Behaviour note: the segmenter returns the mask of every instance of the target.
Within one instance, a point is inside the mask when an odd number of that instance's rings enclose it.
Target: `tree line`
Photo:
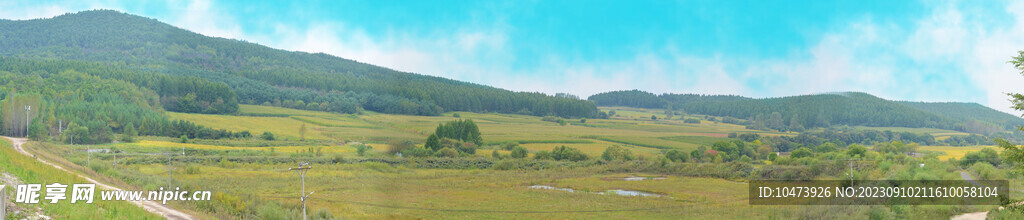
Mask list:
[[[245,137],[248,132],[237,133],[224,130],[211,129],[184,121],[170,121],[163,113],[159,96],[151,90],[123,81],[103,78],[72,70],[53,72],[38,69],[29,73],[0,70],[0,110],[0,126],[4,135],[19,136],[28,136],[38,140],[50,138],[58,139],[70,143],[108,143],[116,139],[117,134],[168,136],[172,137],[207,138],[212,139]],[[31,106],[30,111],[25,111],[25,106]]]
[[[108,10],[96,10],[63,15],[54,18],[23,21],[0,21],[0,55],[50,59],[54,58],[122,64],[131,68],[174,75],[195,76],[214,82],[225,83],[235,91],[238,103],[279,105],[286,107],[352,113],[362,109],[387,113],[421,115],[434,115],[449,111],[494,112],[543,116],[552,115],[567,118],[598,118],[599,112],[592,102],[569,96],[556,97],[534,92],[516,92],[442,78],[398,71],[323,54],[284,51],[242,41],[207,37],[146,18]],[[184,100],[183,107],[190,110],[188,93],[170,96]],[[167,102],[167,107],[180,108],[177,102]],[[329,103],[323,107],[309,105],[325,103]],[[202,99],[203,94],[196,92],[197,99]],[[298,106],[300,100],[305,106]],[[289,99],[292,105],[285,104]]]
[[[732,95],[666,94],[657,95],[637,90],[600,93],[587,98],[601,106],[622,106],[646,108],[665,108],[690,113],[717,116],[747,125],[749,129],[788,131],[799,131],[812,128],[826,128],[835,125],[887,127],[938,128],[980,134],[992,134],[1006,131],[1014,126],[1024,123],[1020,118],[972,103],[935,103],[897,102],[883,99],[864,93],[852,92],[756,99]]]

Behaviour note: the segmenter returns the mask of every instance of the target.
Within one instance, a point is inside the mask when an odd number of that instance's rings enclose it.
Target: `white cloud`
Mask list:
[[[19,20],[24,20],[42,18],[49,18],[63,14],[68,12],[68,10],[58,4],[36,5],[26,6],[20,5],[16,2],[8,2],[4,3],[0,3],[0,18],[4,19]]]
[[[231,16],[223,11],[217,9],[210,0],[188,0],[186,1],[171,1],[167,2],[166,7],[178,15],[178,16],[168,21],[173,25],[184,28],[194,32],[209,36],[219,37],[233,39],[245,39],[246,36],[242,30],[241,25]]]

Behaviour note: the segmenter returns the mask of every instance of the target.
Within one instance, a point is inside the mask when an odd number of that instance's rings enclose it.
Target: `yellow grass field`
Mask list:
[[[994,146],[920,146],[917,151],[932,151],[941,152],[945,154],[938,157],[941,160],[948,160],[952,158],[957,159],[963,158],[966,154],[970,152],[979,151],[985,148],[991,148],[997,151],[1001,151],[1002,149],[998,147]]]

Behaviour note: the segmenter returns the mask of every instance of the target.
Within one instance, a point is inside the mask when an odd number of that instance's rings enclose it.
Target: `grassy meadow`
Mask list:
[[[93,204],[71,204],[69,194],[68,199],[59,201],[55,204],[51,204],[43,198],[44,191],[39,198],[40,204],[16,204],[21,207],[30,209],[41,208],[44,214],[52,218],[61,219],[75,218],[90,219],[159,219],[162,217],[150,213],[128,202],[118,201],[102,201],[99,197],[101,188],[97,187]],[[67,191],[71,191],[71,185],[78,183],[83,184],[88,182],[75,174],[62,171],[37,161],[16,151],[8,140],[1,140],[0,145],[0,173],[6,173],[10,174],[23,184],[39,184],[46,185],[54,183],[59,183],[69,185]],[[6,191],[13,193],[9,197],[13,203],[15,185],[8,185]],[[30,218],[26,216],[19,216],[9,211],[8,219]]]
[[[204,126],[235,131],[249,131],[256,136],[269,131],[279,138],[297,140],[301,138],[299,131],[301,126],[307,126],[306,139],[338,143],[354,141],[380,144],[408,140],[421,144],[439,123],[460,119],[473,119],[480,128],[485,145],[499,145],[505,143],[517,143],[532,151],[548,150],[561,145],[577,148],[592,156],[598,156],[607,147],[615,145],[626,145],[636,149],[640,154],[653,154],[665,149],[677,149],[689,151],[716,141],[725,140],[728,133],[756,133],[764,135],[789,135],[784,133],[749,130],[739,125],[703,121],[699,124],[684,124],[681,118],[651,120],[649,110],[626,108],[610,108],[602,110],[616,110],[618,116],[608,119],[587,119],[585,123],[575,120],[566,125],[541,120],[541,117],[507,114],[456,112],[434,117],[382,114],[370,112],[361,115],[351,114],[338,114],[263,106],[241,105],[239,115],[216,115],[168,113],[173,119],[188,120]],[[630,116],[646,114],[647,118]]]
[[[204,126],[235,131],[249,131],[258,137],[262,132],[273,132],[279,141],[264,141],[257,138],[242,140],[190,140],[185,144],[174,138],[142,137],[136,142],[93,145],[93,149],[118,149],[117,167],[112,153],[84,153],[81,146],[39,144],[35,149],[73,169],[129,188],[151,190],[168,185],[168,171],[174,186],[192,190],[214,191],[214,201],[207,203],[170,203],[175,207],[199,212],[201,218],[296,218],[300,209],[298,174],[287,169],[297,160],[316,160],[305,179],[307,191],[316,191],[307,202],[310,215],[361,219],[553,219],[677,219],[681,217],[704,219],[777,219],[867,216],[879,207],[750,206],[747,202],[747,183],[735,178],[694,177],[659,171],[657,162],[649,161],[620,164],[546,162],[530,165],[532,160],[502,160],[487,168],[475,168],[473,158],[434,161],[427,159],[383,157],[391,143],[408,140],[420,145],[439,123],[460,119],[473,119],[480,129],[485,144],[475,154],[487,159],[494,150],[506,156],[511,152],[500,147],[507,143],[516,143],[528,149],[530,155],[538,151],[549,151],[559,146],[570,146],[592,157],[600,157],[606,148],[619,145],[642,157],[658,158],[664,150],[677,149],[686,151],[727,139],[729,133],[756,133],[767,136],[796,134],[748,130],[742,126],[702,120],[700,124],[684,124],[681,117],[650,119],[658,110],[623,108],[604,108],[618,111],[611,119],[574,120],[564,126],[532,116],[459,112],[432,117],[378,114],[371,112],[347,115],[261,106],[243,105],[238,115],[216,115],[167,113],[175,119],[188,120]],[[921,146],[918,150],[944,152],[940,159],[957,158],[982,147]],[[942,217],[949,213],[983,208],[944,207],[916,208],[904,214]],[[626,190],[661,195],[657,197],[616,195],[613,190]],[[354,141],[374,147],[364,155],[358,153]],[[655,178],[638,181],[626,181],[621,178],[637,176]],[[505,163],[528,167],[524,169],[502,169]],[[573,191],[531,188],[531,186],[573,189]],[[303,141],[299,129],[304,124],[308,128]],[[432,163],[449,163],[432,168]],[[686,116],[696,119],[704,116]]]

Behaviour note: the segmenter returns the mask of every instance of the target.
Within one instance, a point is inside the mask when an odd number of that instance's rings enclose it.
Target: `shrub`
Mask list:
[[[446,147],[436,152],[435,156],[440,157],[450,157],[448,158],[458,157],[459,155],[458,151],[455,150],[451,148],[448,148]]]
[[[846,150],[847,155],[848,155],[852,157],[859,156],[862,158],[866,156],[867,148],[863,146],[856,144],[852,144],[847,147],[847,152]]]
[[[258,210],[259,219],[292,219],[296,217],[295,213],[282,207],[278,204],[273,202],[267,202],[262,205]]]
[[[416,146],[412,141],[406,140],[405,141],[401,141],[389,144],[388,153],[393,155],[404,151],[407,149],[415,148]]]
[[[452,116],[456,118],[460,118],[462,116],[458,113],[453,113],[453,115]]]
[[[749,157],[745,155],[743,155],[739,160],[740,162],[747,163],[751,163],[752,161],[753,160]]]
[[[517,143],[508,143],[504,145],[502,149],[510,151],[514,149],[514,148],[519,146],[519,144]]]
[[[793,158],[800,158],[809,157],[813,156],[813,154],[810,149],[809,149],[805,147],[802,147],[798,149],[793,151],[790,156]]]
[[[586,118],[581,118],[580,121],[580,123],[584,123],[585,124],[587,120]]]
[[[333,157],[332,162],[337,164],[338,163],[343,163],[345,162],[343,154],[337,153],[333,155]]]
[[[667,152],[666,153],[666,158],[671,161],[676,162],[687,162],[689,159],[690,154],[677,150],[671,150]]]
[[[402,152],[403,156],[410,157],[428,157],[433,155],[434,151],[431,150],[426,148],[415,147],[413,148],[407,149],[403,151]]]
[[[961,160],[961,166],[967,167],[979,162],[986,163],[996,166],[1001,165],[1001,160],[999,157],[998,152],[991,148],[984,148],[983,150],[967,153]]]
[[[615,160],[624,161],[629,161],[634,159],[634,155],[630,150],[618,145],[609,147],[603,152],[601,157],[606,161],[617,161]]]
[[[367,152],[368,151],[372,149],[372,146],[371,146],[364,144],[357,144],[353,147],[355,147],[359,156],[365,156]]]
[[[275,140],[275,139],[274,135],[270,132],[264,132],[261,136],[262,139],[270,141]]]
[[[553,122],[557,122],[558,120],[558,118],[554,116],[544,116],[542,119],[542,121]]]
[[[534,159],[542,160],[553,159],[552,157],[552,153],[548,151],[537,151],[534,155]]]
[[[528,155],[528,151],[526,148],[519,146],[515,146],[510,154],[511,159],[512,158],[516,158],[518,159],[522,158],[526,158]]]
[[[201,174],[201,169],[199,166],[195,166],[191,165],[187,167],[186,168],[185,173],[190,175]]]
[[[332,220],[336,218],[326,209],[321,208],[310,216],[311,219],[316,220]]]
[[[560,146],[553,149],[551,154],[551,158],[557,160],[581,161],[589,159],[589,156],[588,156],[577,149],[564,146]]]
[[[972,172],[976,173],[979,179],[986,180],[1000,179],[1004,179],[1003,175],[1001,174],[999,170],[992,165],[988,163],[974,163],[970,168]]]
[[[498,151],[499,150],[494,150],[493,152],[492,150],[492,154],[491,157],[495,159],[500,159],[498,160],[502,159],[502,157]]]
[[[180,143],[188,143],[189,140],[187,136],[186,135],[182,135],[180,138]]]
[[[685,118],[684,123],[693,124],[700,124],[700,120],[698,119],[686,119]]]

